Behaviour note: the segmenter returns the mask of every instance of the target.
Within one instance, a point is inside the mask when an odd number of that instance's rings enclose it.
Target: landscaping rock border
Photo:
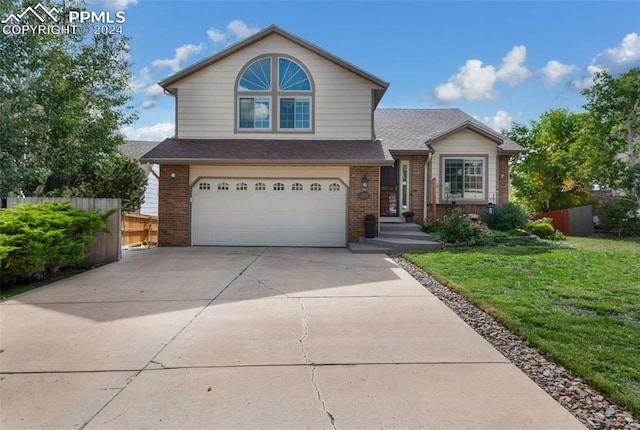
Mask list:
[[[411,275],[451,309],[546,392],[570,412],[588,428],[595,430],[609,429],[640,430],[640,422],[629,413],[561,366],[555,363],[497,322],[488,314],[469,302],[462,296],[439,282],[423,270],[401,257],[395,257],[394,261]]]

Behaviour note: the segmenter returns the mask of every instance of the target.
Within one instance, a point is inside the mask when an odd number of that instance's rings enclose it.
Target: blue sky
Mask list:
[[[594,71],[605,69],[615,74],[640,65],[640,1],[350,1],[290,1],[286,2],[212,1],[92,0],[90,8],[96,10],[126,10],[125,34],[130,37],[134,78],[130,84],[135,106],[140,109],[140,120],[122,131],[129,138],[159,140],[173,135],[173,99],[161,93],[155,83],[178,70],[212,54],[264,27],[275,24],[391,83],[380,105],[389,108],[420,108],[457,107],[498,129],[510,126],[511,121],[525,123],[549,109],[560,108],[579,111],[584,101],[579,89],[589,86]]]

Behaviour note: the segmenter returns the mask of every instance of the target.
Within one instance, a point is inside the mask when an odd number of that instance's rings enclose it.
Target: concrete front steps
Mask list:
[[[363,237],[359,238],[358,242],[349,244],[348,247],[353,253],[378,253],[395,254],[410,251],[421,251],[441,249],[442,245],[438,242],[434,241],[429,234],[422,232],[422,225],[411,223],[385,222],[381,222],[379,235],[375,238],[369,239]]]

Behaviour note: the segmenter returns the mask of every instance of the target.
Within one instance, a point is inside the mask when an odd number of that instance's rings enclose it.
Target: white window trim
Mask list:
[[[458,203],[488,203],[488,185],[489,159],[488,155],[480,154],[444,154],[440,156],[440,169],[439,178],[441,186],[440,187],[440,203],[450,202],[454,200]],[[479,175],[475,174],[469,176],[481,176],[483,179],[483,187],[482,192],[483,196],[480,198],[458,197],[447,196],[447,193],[445,187],[445,168],[446,160],[463,160],[463,170],[465,161],[482,161],[482,167],[483,173]]]
[[[261,132],[269,132],[272,130],[273,118],[273,101],[270,93],[266,92],[262,95],[252,94],[239,94],[236,101],[237,103],[237,122],[236,127],[238,132],[248,132],[252,133]],[[269,100],[269,128],[259,128],[255,127],[255,117],[254,120],[254,128],[246,128],[240,127],[241,118],[240,111],[240,99],[254,99],[254,104],[256,100]]]
[[[279,94],[277,102],[278,116],[277,131],[282,132],[298,132],[302,131],[307,132],[313,130],[313,101],[311,96],[303,95],[304,96],[295,95],[291,95]],[[295,116],[294,119],[294,128],[280,128],[280,116],[281,118],[280,104],[281,99],[294,99],[294,111],[295,109],[295,101],[300,100],[309,100],[309,127],[305,128],[295,128]]]

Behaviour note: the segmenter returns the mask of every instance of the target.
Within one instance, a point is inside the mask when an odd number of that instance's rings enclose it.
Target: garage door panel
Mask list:
[[[337,179],[287,179],[217,178],[215,179],[202,179],[194,185],[192,195],[192,244],[197,245],[279,246],[320,246],[343,247],[346,241],[346,186]]]

